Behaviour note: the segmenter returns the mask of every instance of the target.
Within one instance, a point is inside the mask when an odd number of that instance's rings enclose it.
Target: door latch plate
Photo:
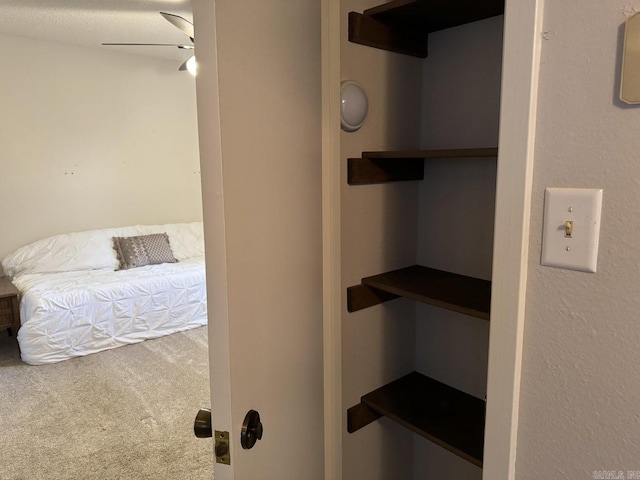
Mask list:
[[[230,465],[230,451],[229,432],[225,431],[221,431],[215,430],[215,449],[216,463]]]

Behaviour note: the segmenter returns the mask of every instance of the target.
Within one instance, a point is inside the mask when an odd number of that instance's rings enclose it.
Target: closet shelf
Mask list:
[[[350,313],[400,297],[408,298],[421,302],[489,321],[491,290],[491,281],[484,280],[417,265],[363,278],[360,285],[353,286],[347,288],[347,308]]]
[[[361,153],[364,158],[374,159],[375,158],[390,159],[417,158],[421,159],[436,158],[469,158],[492,157],[496,157],[498,153],[498,148],[469,148],[465,149],[441,149],[419,150],[376,151],[365,152]]]
[[[363,396],[360,403],[348,409],[347,414],[348,425],[347,430],[352,433],[383,416],[392,420],[474,464],[482,467],[485,417],[485,402],[477,398],[416,372],[413,372]]]
[[[499,15],[504,13],[504,0],[460,0],[453,2],[446,0],[395,0],[366,10],[361,14],[349,12],[349,41],[355,43],[422,58],[427,57],[427,39],[428,33],[453,27]]]
[[[406,150],[392,151],[380,151],[362,152],[362,158],[349,158],[347,180],[350,185],[359,185],[400,181],[422,180],[424,176],[424,159],[497,158],[498,148],[471,148],[469,149]]]
[[[429,33],[493,17],[504,13],[504,0],[458,0],[454,3],[450,0],[394,0],[366,10],[362,13],[388,25],[420,30]]]

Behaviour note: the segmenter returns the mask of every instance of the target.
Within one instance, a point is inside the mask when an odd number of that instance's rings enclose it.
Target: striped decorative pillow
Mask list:
[[[164,233],[139,236],[125,237],[113,237],[114,248],[116,251],[119,263],[119,270],[164,263],[174,263],[178,261],[174,256],[171,249],[168,235]]]

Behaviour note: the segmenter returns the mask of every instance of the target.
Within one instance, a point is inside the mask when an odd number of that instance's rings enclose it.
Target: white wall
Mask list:
[[[350,10],[359,12],[379,4],[379,0],[350,0],[341,2],[341,80],[356,80],[364,86],[369,98],[368,118],[361,129],[353,133],[341,133],[342,276],[344,296],[347,287],[359,284],[362,277],[416,264],[418,182],[401,182],[378,185],[348,186],[346,176],[346,158],[360,157],[362,151],[416,148],[420,140],[421,59],[347,42],[347,15]],[[411,478],[413,433],[384,417],[351,434],[346,433],[346,409],[359,403],[361,396],[414,370],[415,302],[403,298],[352,313],[346,312],[346,298],[343,297],[342,333],[343,437],[343,478],[376,480]]]
[[[640,364],[637,353],[640,336],[639,310],[640,256],[638,248],[640,191],[640,108],[624,106],[617,100],[623,23],[633,8],[640,8],[640,2],[623,0],[585,0],[578,6],[565,2],[546,2],[540,76],[525,332],[516,469],[518,480],[546,478],[593,478],[593,471],[611,470],[622,471],[640,471],[640,437],[639,430]],[[604,200],[597,274],[589,274],[540,266],[544,187],[603,187]]]
[[[463,148],[496,147],[498,142],[503,15],[429,34],[429,57],[423,62],[422,128],[422,148]],[[425,179],[420,182],[418,264],[490,280],[491,272],[495,200],[496,158],[425,160]],[[486,392],[489,322],[423,304],[416,304],[416,370],[479,398],[485,398]],[[431,478],[480,479],[481,469],[416,435],[414,451],[414,479]]]
[[[0,55],[4,65],[0,79],[0,216],[2,223],[0,239],[0,258],[23,245],[53,234],[98,228],[129,225],[193,221],[202,219],[194,80],[189,74],[177,71],[178,62],[104,50],[45,43],[24,38],[0,36]]]

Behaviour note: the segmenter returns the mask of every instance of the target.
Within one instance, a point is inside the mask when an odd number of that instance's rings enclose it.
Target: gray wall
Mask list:
[[[578,8],[568,2],[546,2],[543,28],[530,240],[530,249],[517,458],[517,480],[544,478],[593,478],[593,471],[611,470],[640,472],[640,442],[638,408],[640,368],[637,352],[640,335],[639,311],[640,259],[638,248],[640,189],[640,108],[624,106],[618,100],[622,28],[627,16],[639,8],[638,2],[585,0]],[[589,274],[540,266],[544,187],[595,187],[604,189],[600,244],[597,273]]]

